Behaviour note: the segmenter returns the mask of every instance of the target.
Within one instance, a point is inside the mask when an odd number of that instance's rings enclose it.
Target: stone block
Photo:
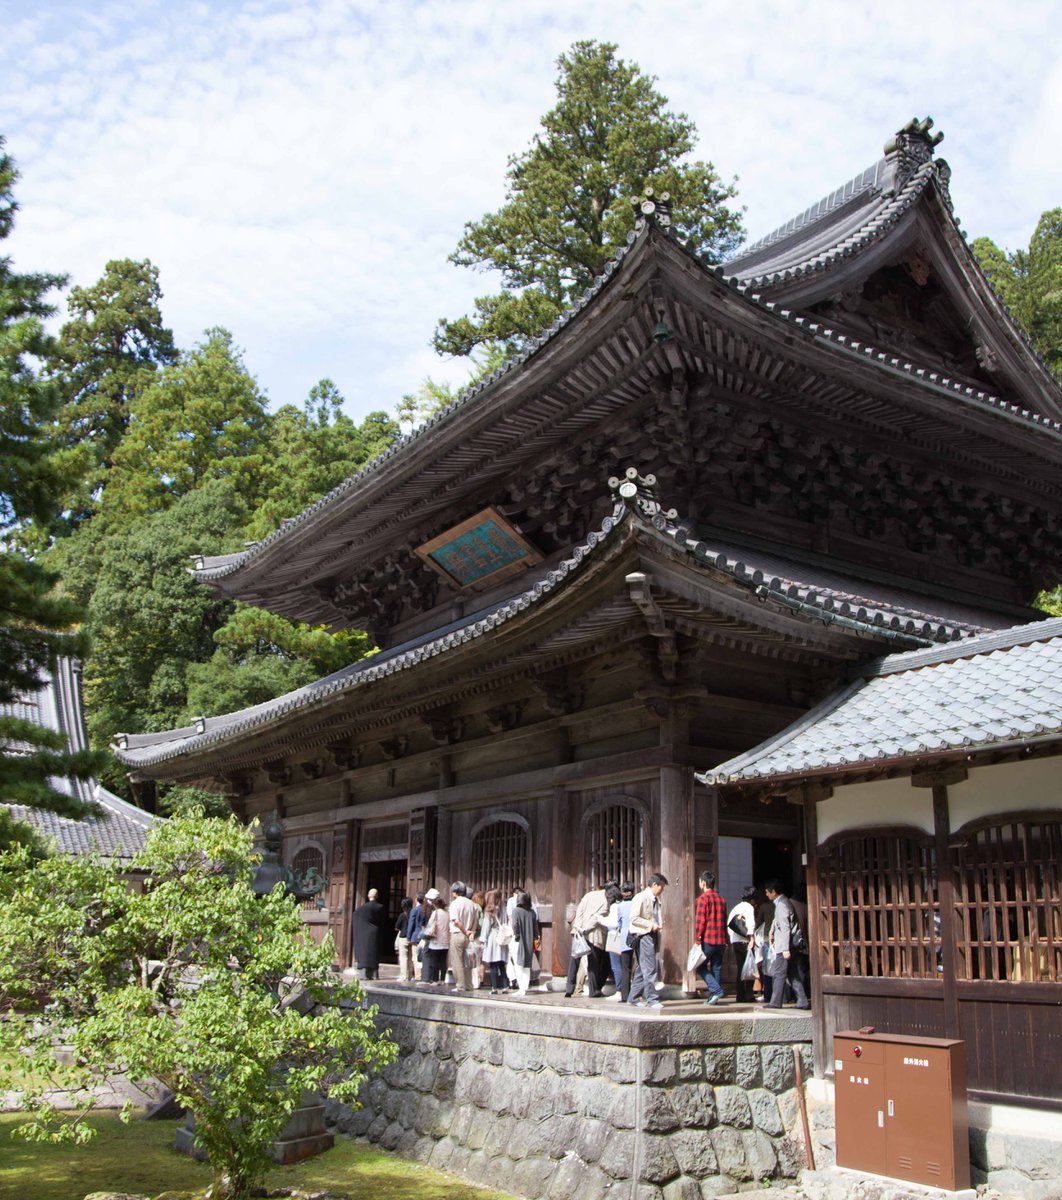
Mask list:
[[[559,1075],[568,1075],[575,1071],[574,1057],[571,1043],[561,1038],[555,1038],[547,1040],[546,1051],[546,1061],[548,1066]]]
[[[571,1075],[561,1075],[551,1072],[553,1080],[554,1091],[555,1111],[561,1114],[571,1114],[581,1111],[581,1102],[579,1081]]]
[[[556,1106],[555,1087],[556,1075],[552,1072],[541,1071],[534,1075],[531,1085],[531,1097],[529,1109],[529,1118],[535,1122],[544,1122],[553,1116]]]
[[[503,1065],[506,1039],[501,1032],[493,1030],[488,1033],[486,1040],[485,1055],[485,1060],[495,1066]]]
[[[635,1128],[637,1121],[637,1111],[638,1089],[633,1084],[614,1088],[613,1100],[608,1111],[606,1119],[614,1128],[627,1130]]]
[[[677,1162],[684,1175],[700,1179],[715,1175],[718,1170],[718,1163],[712,1143],[707,1133],[701,1130],[685,1129],[674,1132],[670,1138],[670,1143]]]
[[[473,1154],[467,1147],[456,1144],[447,1170],[459,1175],[467,1175],[472,1164]]]
[[[427,1161],[429,1165],[438,1170],[448,1170],[457,1144],[446,1138],[436,1141]]]
[[[762,1072],[759,1046],[741,1046],[736,1049],[735,1064],[735,1082],[746,1090],[757,1087],[762,1083]]]
[[[473,1040],[476,1031],[466,1026],[453,1026],[451,1036],[450,1053],[458,1062],[462,1062],[469,1057]]]
[[[530,1107],[531,1096],[530,1079],[527,1075],[521,1074],[513,1077],[513,1083],[509,1103],[509,1112],[512,1117],[522,1120],[527,1117]],[[506,1068],[499,1068],[500,1072],[505,1072]]]
[[[488,1107],[490,1103],[497,1070],[484,1063],[477,1063],[468,1075],[462,1094],[472,1103],[478,1107],[483,1108]]]
[[[671,1105],[682,1125],[689,1128],[707,1128],[716,1120],[716,1108],[715,1091],[709,1083],[689,1083],[676,1085],[668,1090],[668,1097]]]
[[[746,1093],[754,1126],[763,1130],[769,1135],[777,1138],[786,1132],[777,1101],[773,1093],[761,1088],[755,1088]]]
[[[726,1085],[715,1087],[715,1100],[718,1120],[721,1124],[738,1128],[750,1128],[753,1122],[751,1109],[747,1093],[739,1087]]]
[[[608,1124],[604,1121],[584,1118],[577,1123],[575,1140],[572,1147],[580,1159],[587,1163],[596,1163],[600,1160],[611,1132]]]
[[[451,1058],[438,1063],[433,1088],[434,1094],[441,1099],[453,1098],[455,1092],[455,1087],[458,1074],[457,1064]]]
[[[571,1115],[555,1118],[537,1127],[536,1136],[533,1143],[538,1151],[555,1160],[560,1160],[571,1154],[581,1130],[586,1123],[579,1118]]]
[[[546,1193],[546,1200],[581,1200],[584,1195],[583,1182],[587,1166],[573,1153],[569,1153],[554,1169]]]
[[[492,1070],[492,1082],[489,1102],[487,1106],[491,1112],[502,1114],[509,1111],[514,1091],[524,1085],[524,1080],[503,1068]]]
[[[395,1148],[396,1152],[400,1155],[407,1158],[412,1157],[412,1151],[419,1139],[419,1135],[413,1129],[406,1129]]]
[[[612,1109],[618,1088],[607,1079],[602,1077],[588,1077],[583,1079],[580,1089],[580,1096],[582,1111],[586,1116],[604,1119]]]
[[[663,1187],[663,1200],[702,1200],[702,1192],[698,1181],[685,1176],[681,1176],[677,1179],[673,1180]]]
[[[1021,1172],[1009,1168],[1001,1170],[987,1172],[987,1187],[993,1191],[1001,1193],[1008,1200],[1012,1197],[1020,1197],[1020,1200],[1045,1200],[1048,1192],[1058,1185],[1055,1181],[1033,1180]]]
[[[646,1182],[663,1185],[680,1174],[679,1168],[666,1136],[644,1135],[642,1144],[639,1182]]]
[[[387,1127],[379,1140],[381,1147],[389,1151],[395,1151],[398,1145],[406,1131],[402,1125],[396,1121],[392,1121]]]
[[[424,1163],[428,1162],[435,1147],[435,1143],[432,1138],[425,1136],[421,1136],[413,1145],[408,1152],[408,1156],[414,1161]]]
[[[702,1080],[705,1076],[703,1052],[699,1049],[678,1051],[678,1062],[679,1078],[684,1081]]]
[[[739,1130],[726,1126],[718,1126],[710,1131],[709,1135],[718,1161],[721,1172],[737,1180],[748,1180],[751,1176],[745,1153],[745,1147]]]
[[[676,1051],[667,1049],[646,1051],[642,1055],[642,1077],[643,1083],[655,1085],[664,1085],[674,1083],[678,1078],[679,1073],[678,1056]]]
[[[441,1138],[448,1135],[454,1119],[456,1107],[452,1101],[441,1101],[438,1106],[428,1134],[436,1138]]]
[[[761,1057],[764,1086],[773,1092],[778,1093],[786,1091],[795,1086],[795,1066],[791,1048],[786,1045],[762,1046]]]
[[[517,1163],[505,1184],[506,1190],[521,1196],[530,1197],[537,1200],[544,1194],[554,1167],[553,1161],[547,1158],[537,1157],[528,1157]]]
[[[800,1121],[799,1102],[796,1090],[792,1090],[776,1095],[776,1101],[783,1126],[786,1131],[791,1131],[795,1129]],[[816,1127],[809,1108],[809,1123],[812,1128]],[[831,1107],[830,1112],[831,1118],[828,1128],[833,1128]]]
[[[417,1104],[416,1113],[412,1126],[421,1134],[425,1136],[429,1135],[434,1123],[441,1102],[431,1096],[422,1096]]]
[[[391,1120],[399,1119],[405,1108],[405,1100],[409,1093],[398,1089],[394,1089],[389,1091],[382,1109],[383,1113]]]
[[[667,1089],[644,1089],[642,1100],[642,1128],[648,1131],[658,1133],[666,1133],[679,1128],[681,1122],[670,1102]]]
[[[741,1133],[751,1177],[758,1180],[771,1177],[776,1173],[777,1157],[770,1137],[762,1129],[753,1129]]]
[[[603,1047],[599,1063],[600,1073],[616,1083],[635,1083],[638,1077],[638,1062],[640,1051],[627,1047]]]
[[[700,1181],[702,1200],[715,1200],[716,1197],[733,1195],[739,1191],[739,1183],[723,1173]]]
[[[735,1049],[731,1047],[711,1047],[704,1050],[705,1076],[711,1084],[729,1084],[734,1082],[736,1058]]]
[[[433,1088],[436,1076],[440,1068],[440,1061],[432,1055],[425,1055],[412,1065],[406,1080],[407,1086],[419,1092],[424,1093],[430,1092]],[[450,1062],[448,1066],[455,1066]]]
[[[595,1042],[582,1042],[576,1043],[575,1064],[574,1070],[577,1074],[594,1077],[603,1074],[603,1065],[607,1055],[607,1048]]]
[[[1044,1139],[1011,1135],[1006,1138],[1005,1147],[1006,1166],[1035,1180],[1045,1180],[1056,1181],[1062,1179],[1062,1144]]]
[[[468,1145],[469,1133],[474,1120],[478,1115],[477,1111],[470,1103],[457,1103],[450,1129],[450,1134],[460,1145]]]
[[[370,1141],[378,1142],[390,1124],[387,1117],[380,1112],[374,1118],[366,1131],[366,1135]]]
[[[452,1049],[454,1033],[454,1027],[447,1023],[436,1023],[433,1047],[436,1057],[442,1059],[450,1057],[452,1053]]]
[[[636,1135],[626,1130],[613,1128],[609,1134],[605,1147],[601,1154],[598,1165],[610,1178],[622,1180],[631,1178],[634,1171],[634,1160],[636,1144]]]
[[[464,1108],[468,1115],[467,1127],[461,1140],[463,1144],[476,1152],[484,1149],[490,1133],[497,1123],[505,1118],[496,1116],[467,1104]]]
[[[777,1159],[777,1171],[783,1178],[797,1178],[807,1165],[806,1151],[802,1140],[794,1135],[786,1135],[775,1140],[773,1144]],[[816,1161],[819,1162],[819,1152],[816,1148]]]
[[[486,1123],[486,1130],[482,1142],[483,1152],[490,1158],[494,1158],[500,1155],[510,1156],[510,1145],[520,1137],[520,1125],[510,1117],[500,1117]]]

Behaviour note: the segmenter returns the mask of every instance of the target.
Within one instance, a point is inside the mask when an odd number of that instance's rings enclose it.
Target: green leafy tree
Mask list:
[[[127,428],[133,404],[160,369],[178,358],[171,331],[163,325],[160,307],[161,294],[157,268],[149,261],[120,260],[108,261],[103,276],[90,288],[72,288],[68,302],[69,321],[60,329],[56,349],[56,381],[65,399],[58,413],[58,431],[66,449],[68,464],[68,522],[74,525],[88,515]]]
[[[133,401],[128,430],[114,451],[113,465],[106,480],[100,511],[111,523],[163,510],[211,478],[230,479],[249,501],[257,497],[257,480],[265,458],[268,424],[265,401],[227,330],[212,328],[192,351],[182,353],[174,364],[160,371],[153,382]]]
[[[260,539],[272,533],[284,520],[293,517],[326,494],[392,444],[399,432],[397,424],[382,413],[369,414],[359,426],[342,411],[343,397],[330,379],[322,379],[311,391],[302,409],[287,404],[269,417],[267,442],[257,483],[259,500],[246,532],[249,538]]]
[[[557,104],[541,120],[542,129],[526,151],[509,158],[506,202],[496,211],[468,224],[451,259],[454,264],[501,272],[504,291],[476,299],[474,315],[439,322],[433,341],[438,353],[464,355],[485,344],[517,349],[544,330],[602,271],[636,223],[636,202],[650,188],[671,195],[674,227],[699,253],[715,260],[738,244],[742,236],[741,215],[727,206],[737,193],[733,185],[723,184],[711,163],[685,160],[695,147],[696,127],[685,114],[670,112],[652,77],[617,56],[614,44],[580,41],[557,60]]]
[[[37,690],[60,656],[84,653],[85,637],[73,630],[81,615],[77,605],[56,590],[57,576],[19,550],[16,535],[27,522],[48,523],[56,518],[55,498],[59,485],[56,445],[49,432],[59,402],[55,389],[38,375],[33,364],[49,356],[53,347],[42,322],[53,312],[46,295],[64,281],[56,275],[16,273],[8,256],[0,256],[0,706],[13,706],[18,699]],[[52,777],[90,778],[97,761],[92,755],[68,753],[64,737],[10,711],[0,711],[0,799],[80,816],[85,807],[51,785]],[[10,234],[17,208],[13,193],[17,174],[0,138],[0,242]],[[0,827],[0,839],[11,840],[21,833],[9,820]]]
[[[322,946],[305,936],[297,903],[280,888],[261,898],[251,889],[252,832],[238,824],[194,815],[175,818],[153,832],[134,866],[148,873],[143,895],[128,890],[116,867],[97,860],[50,859],[33,870],[21,850],[0,857],[0,1001],[9,1011],[0,1038],[28,1064],[31,1083],[22,1074],[22,1106],[30,1119],[19,1129],[23,1137],[81,1140],[92,1134],[81,1113],[60,1114],[48,1102],[48,1086],[87,1087],[121,1071],[134,1079],[159,1078],[195,1116],[196,1135],[214,1170],[214,1200],[246,1200],[269,1165],[268,1149],[307,1090],[321,1091],[353,1103],[366,1076],[396,1058],[396,1046],[374,1028],[375,1009],[365,1005],[357,983],[343,984],[331,969],[335,950],[329,938]],[[54,1048],[58,1030],[72,1042],[74,1066],[62,1068]],[[47,1021],[41,1021],[40,1005],[48,1000]]]
[[[208,661],[188,665],[187,709],[193,714],[214,715],[262,702],[305,685],[362,658],[374,648],[366,633],[345,630],[334,634],[325,628],[309,626],[252,606],[237,604],[235,612],[213,636],[218,648]]]
[[[1019,250],[1009,255],[988,238],[977,238],[972,248],[994,289],[1028,333],[1035,348],[1055,374],[1062,378],[1062,207],[1042,213],[1027,250]]]

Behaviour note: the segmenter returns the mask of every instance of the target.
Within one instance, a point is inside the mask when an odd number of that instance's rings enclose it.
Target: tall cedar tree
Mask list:
[[[81,615],[75,603],[55,592],[57,577],[26,556],[14,544],[19,529],[29,520],[44,524],[56,517],[54,498],[58,490],[55,445],[48,433],[59,403],[54,388],[40,378],[31,363],[47,359],[53,348],[42,322],[55,310],[45,299],[49,291],[65,282],[61,277],[43,274],[17,274],[7,256],[0,258],[0,800],[79,816],[85,807],[52,786],[51,778],[90,778],[97,761],[93,755],[67,753],[65,737],[42,728],[20,713],[19,700],[31,700],[59,656],[83,652],[83,638],[72,630]],[[17,207],[12,193],[17,174],[0,138],[0,241],[10,235]],[[0,841],[12,837],[11,825],[5,819],[0,828]]]
[[[1056,375],[1062,379],[1062,208],[1056,208],[1043,213],[1032,236],[1029,248],[1008,254],[988,238],[979,238],[973,244],[973,249],[992,286],[1027,332],[1036,350]]]
[[[499,210],[469,224],[450,259],[457,265],[501,272],[505,291],[476,299],[474,315],[439,322],[432,342],[440,354],[467,355],[479,346],[500,345],[513,352],[543,331],[599,274],[637,222],[637,200],[649,189],[670,193],[674,226],[695,251],[715,261],[737,246],[743,235],[740,215],[726,205],[736,194],[735,186],[722,183],[711,162],[682,162],[695,146],[696,128],[685,114],[670,112],[652,77],[617,56],[615,44],[580,41],[557,60],[557,105],[541,119],[542,130],[523,153],[509,157],[506,201]]]
[[[57,343],[57,382],[64,398],[57,419],[69,468],[66,473],[65,525],[73,527],[90,514],[129,422],[133,404],[153,379],[158,368],[174,363],[178,357],[171,331],[163,325],[160,307],[161,293],[157,268],[149,261],[119,260],[108,261],[102,277],[90,288],[73,287],[68,300],[69,321],[61,328]]]

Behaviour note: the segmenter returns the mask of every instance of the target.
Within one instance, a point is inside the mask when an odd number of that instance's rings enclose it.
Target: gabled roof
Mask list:
[[[60,852],[74,854],[96,851],[106,857],[131,858],[142,848],[148,831],[157,818],[115,796],[93,779],[54,778],[49,781],[56,790],[97,808],[97,813],[78,820],[26,805],[3,804],[14,819],[29,824],[41,837],[54,839]],[[54,673],[43,678],[39,689],[18,698],[12,705],[0,705],[0,713],[15,716],[64,735],[70,752],[83,751],[89,747],[84,723],[80,683],[80,663],[70,658],[59,658]]]
[[[635,473],[628,472],[629,495],[620,494],[610,517],[560,564],[545,571],[520,594],[402,645],[371,656],[289,694],[243,710],[201,720],[195,725],[153,734],[119,734],[114,752],[124,766],[150,776],[169,761],[206,757],[307,716],[359,703],[371,709],[381,686],[396,682],[413,691],[435,663],[455,682],[478,646],[490,647],[493,669],[507,655],[505,637],[531,628],[533,641],[515,647],[518,657],[541,656],[553,637],[571,644],[607,627],[629,627],[639,611],[629,597],[597,596],[594,616],[584,615],[583,629],[568,611],[552,633],[543,616],[547,609],[579,594],[584,580],[632,541],[666,553],[684,576],[659,585],[675,594],[674,606],[686,622],[747,627],[761,621],[767,637],[782,643],[799,641],[809,628],[831,631],[836,656],[860,659],[882,645],[917,646],[964,638],[991,627],[993,616],[945,601],[929,602],[897,588],[862,582],[826,568],[810,567],[723,541],[698,539],[673,511],[664,513]],[[712,617],[709,585],[732,592],[741,603],[721,616]],[[808,642],[828,637],[820,631]]]
[[[969,326],[984,358],[995,362],[995,370],[1028,408],[1054,420],[1062,419],[1062,389],[1021,328],[990,287],[954,216],[950,194],[950,166],[932,155],[944,134],[930,134],[932,118],[910,121],[886,144],[884,158],[780,227],[739,252],[724,264],[726,272],[756,291],[800,310],[867,277],[878,267],[897,260],[914,247],[927,254],[942,284],[955,296],[959,310],[970,309]]]
[[[98,813],[79,820],[64,817],[48,811],[23,805],[5,805],[13,818],[29,825],[43,839],[55,841],[57,851],[70,856],[97,853],[105,858],[127,862],[142,850],[151,827],[158,819],[119,798],[97,784],[93,789],[92,798],[99,807]]]
[[[834,776],[878,767],[906,765],[1017,745],[1030,746],[1047,742],[1062,743],[1062,617],[981,635],[950,646],[893,654],[867,665],[853,683],[834,694],[782,733],[698,777],[709,786],[766,785],[810,777]]]
[[[833,405],[843,406],[843,417],[932,454],[961,453],[982,472],[1008,473],[1014,486],[1034,485],[1057,493],[1062,475],[1062,424],[1033,408],[1027,409],[874,345],[851,338],[747,283],[728,266],[712,266],[699,260],[651,213],[591,289],[530,347],[273,534],[240,553],[199,559],[194,575],[221,595],[240,598],[299,619],[347,624],[352,619],[330,598],[330,582],[371,566],[404,531],[439,532],[441,513],[474,482],[481,492],[502,486],[530,461],[567,447],[643,398],[659,380],[669,380],[678,362],[691,376],[763,371],[747,385],[768,394],[775,376],[766,374],[770,363],[831,373]],[[672,325],[682,325],[668,346],[654,342],[655,306],[666,301]],[[1062,391],[1046,376],[1042,386],[1058,399],[1038,406],[1062,416]],[[943,164],[928,163],[910,187],[924,189]],[[844,202],[829,210],[830,229],[838,213],[850,212]],[[739,346],[740,362],[726,360],[727,346]],[[817,226],[810,220],[800,229],[806,234]],[[875,191],[869,183],[856,200]]]

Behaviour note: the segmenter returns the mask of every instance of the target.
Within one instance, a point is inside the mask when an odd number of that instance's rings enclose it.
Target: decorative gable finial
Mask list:
[[[943,132],[930,133],[934,123],[932,118],[927,116],[923,119],[911,118],[884,146],[884,156],[894,169],[894,187],[898,190],[925,164],[933,161],[935,148],[944,138]],[[951,171],[946,161],[940,158],[935,164],[937,179],[949,210],[952,206],[949,187]]]
[[[668,192],[662,192],[657,195],[651,187],[645,189],[645,195],[637,202],[638,208],[644,219],[651,220],[665,229],[671,225],[671,209],[670,196]]]
[[[669,520],[677,519],[678,514],[676,509],[664,510],[658,498],[656,476],[651,474],[642,477],[636,468],[628,467],[622,478],[612,476],[608,482],[615,502],[625,504],[650,520],[657,517]]]

